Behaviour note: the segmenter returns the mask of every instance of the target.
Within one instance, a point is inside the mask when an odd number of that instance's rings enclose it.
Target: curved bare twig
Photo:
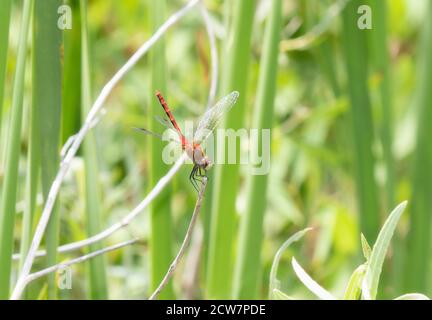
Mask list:
[[[202,184],[195,207],[186,234],[179,251],[170,266],[166,274],[161,282],[158,287],[149,298],[149,300],[155,300],[160,293],[167,284],[172,276],[179,263],[187,248],[189,244],[197,218],[201,209],[202,201],[205,193],[207,182],[207,177],[203,177]]]
[[[60,263],[28,275],[24,284],[27,285],[31,282],[39,278],[49,274],[68,267],[74,264],[80,263],[86,261],[95,257],[106,253],[136,243],[139,239],[133,239],[121,243],[104,248],[79,257],[66,262]]]

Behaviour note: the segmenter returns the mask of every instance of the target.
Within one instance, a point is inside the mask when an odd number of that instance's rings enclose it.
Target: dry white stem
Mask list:
[[[75,134],[71,136],[70,136],[65,143],[62,148],[60,154],[61,161],[63,161],[67,153],[74,141],[77,135]],[[106,109],[102,108],[99,113],[97,117],[91,122],[89,130],[93,129],[100,121],[106,113]]]
[[[31,270],[36,253],[44,234],[62,182],[69,169],[71,162],[88,131],[89,131],[94,120],[100,111],[107,98],[113,89],[126,73],[132,69],[132,68],[164,34],[169,28],[177,22],[201,0],[191,0],[181,9],[169,17],[167,21],[154,33],[150,39],[141,46],[104,87],[90,110],[82,127],[76,136],[71,146],[65,156],[58,172],[51,186],[49,193],[26,258],[11,297],[11,299],[19,299],[25,287],[25,281]]]
[[[201,188],[198,197],[186,234],[179,251],[170,266],[167,272],[158,287],[149,298],[149,300],[155,300],[160,293],[167,284],[172,276],[187,248],[189,244],[193,231],[197,218],[201,209],[202,201],[205,193],[207,182],[207,177],[203,177]]]
[[[120,229],[125,227],[141,213],[160,193],[181,167],[184,163],[187,157],[186,153],[183,153],[182,155],[170,169],[167,174],[160,179],[156,185],[151,191],[141,202],[141,203],[137,206],[127,215],[120,221],[112,225],[108,228],[97,234],[93,236],[80,241],[75,242],[61,246],[59,252],[66,252],[76,250],[83,247],[87,246],[100,241],[108,237]]]
[[[62,148],[60,153],[60,157],[62,161],[65,157],[67,153],[74,141],[76,136],[76,134],[73,135],[69,137],[68,138]]]
[[[111,246],[93,252],[74,259],[61,263],[55,265],[44,269],[34,273],[28,275],[24,282],[26,286],[31,282],[41,277],[45,276],[49,274],[66,268],[74,264],[81,263],[85,261],[114,250],[133,244],[139,240],[137,239],[133,239]]]
[[[209,40],[210,47],[211,63],[211,80],[209,94],[208,99],[207,108],[211,108],[215,102],[216,92],[217,92],[218,72],[218,55],[216,43],[216,39],[214,29],[207,10],[204,3],[200,3],[200,7],[199,5],[201,15],[204,21]]]
[[[197,225],[193,234],[192,241],[191,239],[190,249],[185,259],[183,271],[182,286],[183,294],[185,299],[190,300],[196,299],[199,288],[195,285],[198,283],[200,274],[200,264],[202,255],[203,237],[203,229],[201,225]]]
[[[117,231],[125,227],[141,213],[155,198],[175,175],[187,159],[187,154],[183,153],[182,155],[169,170],[166,175],[162,177],[148,195],[143,199],[139,205],[134,208],[131,212],[120,221],[112,225],[99,233],[88,238],[58,247],[58,253],[63,253],[77,250],[98,242],[110,236]],[[35,257],[46,256],[46,250],[40,250],[36,252]],[[17,261],[20,257],[20,253],[13,254],[13,259]]]

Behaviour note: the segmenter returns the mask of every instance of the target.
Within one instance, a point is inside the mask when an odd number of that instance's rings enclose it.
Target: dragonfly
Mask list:
[[[220,122],[223,117],[235,104],[239,96],[238,92],[234,91],[227,95],[206,111],[198,123],[198,125],[193,137],[192,142],[188,140],[183,133],[161,92],[157,91],[156,96],[165,113],[168,118],[157,118],[158,121],[169,128],[175,131],[179,138],[177,142],[181,144],[182,149],[192,161],[194,165],[189,177],[189,179],[196,190],[199,191],[199,183],[203,177],[207,177],[207,171],[212,167],[213,163],[206,154],[202,145],[203,142],[209,137]],[[161,135],[148,130],[144,128],[134,128],[143,132],[157,137],[161,139]]]

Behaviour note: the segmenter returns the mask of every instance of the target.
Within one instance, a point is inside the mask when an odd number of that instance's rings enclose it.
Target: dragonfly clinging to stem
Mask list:
[[[196,130],[193,136],[192,142],[188,141],[179,126],[167,103],[161,93],[157,90],[156,96],[165,112],[168,119],[164,118],[160,119],[163,124],[167,125],[177,133],[182,148],[187,154],[192,161],[194,165],[189,177],[192,184],[197,191],[199,190],[198,183],[201,178],[207,176],[207,171],[211,168],[213,163],[205,153],[203,149],[202,144],[210,135],[214,130],[221,120],[224,114],[229,111],[236,102],[238,98],[239,94],[237,91],[232,92],[223,98],[212,107],[207,110],[199,122]],[[161,135],[152,132],[143,128],[135,128],[144,132],[161,138]]]

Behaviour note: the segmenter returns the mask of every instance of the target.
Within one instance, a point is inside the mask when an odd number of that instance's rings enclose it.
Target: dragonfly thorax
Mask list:
[[[189,144],[185,145],[185,150],[188,156],[193,162],[196,165],[206,170],[210,169],[210,168],[213,164],[211,160],[206,156],[203,150],[200,145],[195,145],[193,146]]]

